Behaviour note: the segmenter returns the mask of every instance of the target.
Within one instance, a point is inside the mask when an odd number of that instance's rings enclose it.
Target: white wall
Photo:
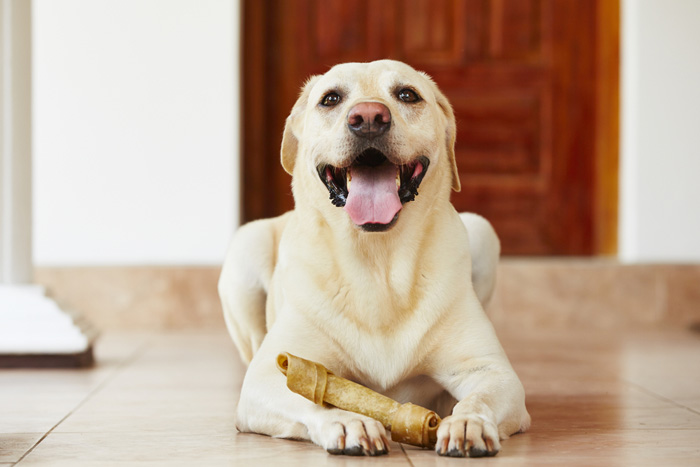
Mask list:
[[[654,261],[700,261],[700,0],[623,0],[622,5],[622,107],[620,256],[623,260],[635,262]]]
[[[238,219],[238,112],[239,2],[228,0],[34,0],[34,217],[34,258],[37,265],[220,264],[229,238]]]

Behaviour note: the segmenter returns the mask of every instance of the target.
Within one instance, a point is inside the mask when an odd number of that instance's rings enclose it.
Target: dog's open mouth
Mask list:
[[[368,231],[378,231],[387,230],[396,220],[403,204],[414,200],[418,193],[418,189],[428,169],[429,159],[423,155],[408,164],[398,165],[391,163],[381,151],[371,148],[361,153],[350,166],[341,168],[321,163],[317,168],[318,174],[330,193],[330,199],[333,205],[344,208],[354,223]]]

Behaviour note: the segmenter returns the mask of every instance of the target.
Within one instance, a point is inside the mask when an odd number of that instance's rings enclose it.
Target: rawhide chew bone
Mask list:
[[[365,415],[377,420],[390,430],[392,440],[421,447],[431,448],[435,446],[440,418],[434,411],[409,403],[402,404],[361,385],[335,375],[320,364],[286,353],[281,353],[277,358],[277,367],[287,378],[287,386],[292,391],[319,405],[327,405]]]

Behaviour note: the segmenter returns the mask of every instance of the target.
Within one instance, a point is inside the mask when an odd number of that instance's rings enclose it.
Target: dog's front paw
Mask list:
[[[347,417],[347,419],[327,422],[319,426],[318,435],[314,441],[326,449],[330,454],[359,456],[363,455],[374,456],[383,455],[389,453],[389,444],[384,427],[377,421],[369,418]]]
[[[499,432],[494,422],[477,415],[453,415],[445,418],[440,425],[437,432],[436,453],[442,456],[457,457],[474,457],[495,456],[500,450]]]

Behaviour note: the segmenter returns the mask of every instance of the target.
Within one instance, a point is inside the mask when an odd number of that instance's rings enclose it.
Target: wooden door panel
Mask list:
[[[403,7],[397,9],[394,16],[397,23],[397,31],[395,45],[395,53],[411,58],[415,63],[432,64],[461,63],[469,51],[465,50],[464,44],[467,40],[467,36],[475,33],[474,29],[464,26],[467,20],[467,14],[466,3],[446,0],[409,0],[403,3]]]
[[[381,43],[373,26],[371,18],[373,13],[372,0],[355,0],[351,2],[337,2],[321,0],[313,0],[309,6],[310,20],[313,32],[312,40],[309,41],[307,61],[325,64],[332,64],[354,60],[358,57],[372,56],[380,53]]]
[[[549,26],[542,14],[542,0],[493,0],[488,2],[490,6],[488,14],[489,18],[489,56],[494,59],[511,60],[519,60],[537,57],[541,52],[543,43],[542,39],[547,38],[548,34],[542,30]]]
[[[501,238],[504,254],[589,254],[595,251],[594,224],[597,122],[596,76],[599,4],[610,0],[371,0],[245,0],[244,106],[261,105],[244,124],[244,170],[253,169],[251,179],[273,181],[260,191],[253,182],[244,186],[244,220],[280,214],[293,207],[289,177],[279,166],[279,147],[284,121],[298,94],[299,87],[309,75],[326,72],[335,63],[391,58],[404,61],[430,74],[453,104],[458,126],[456,154],[463,190],[452,197],[456,209],[481,213],[493,223]],[[248,147],[264,154],[248,153]]]
[[[547,96],[538,95],[537,90],[531,91],[525,90],[508,95],[498,91],[471,93],[465,92],[451,99],[455,112],[459,116],[457,138],[455,148],[458,165],[463,178],[473,183],[489,182],[492,177],[502,178],[506,176],[538,176],[544,164],[541,159],[548,159],[547,135],[542,121],[546,114]]]

